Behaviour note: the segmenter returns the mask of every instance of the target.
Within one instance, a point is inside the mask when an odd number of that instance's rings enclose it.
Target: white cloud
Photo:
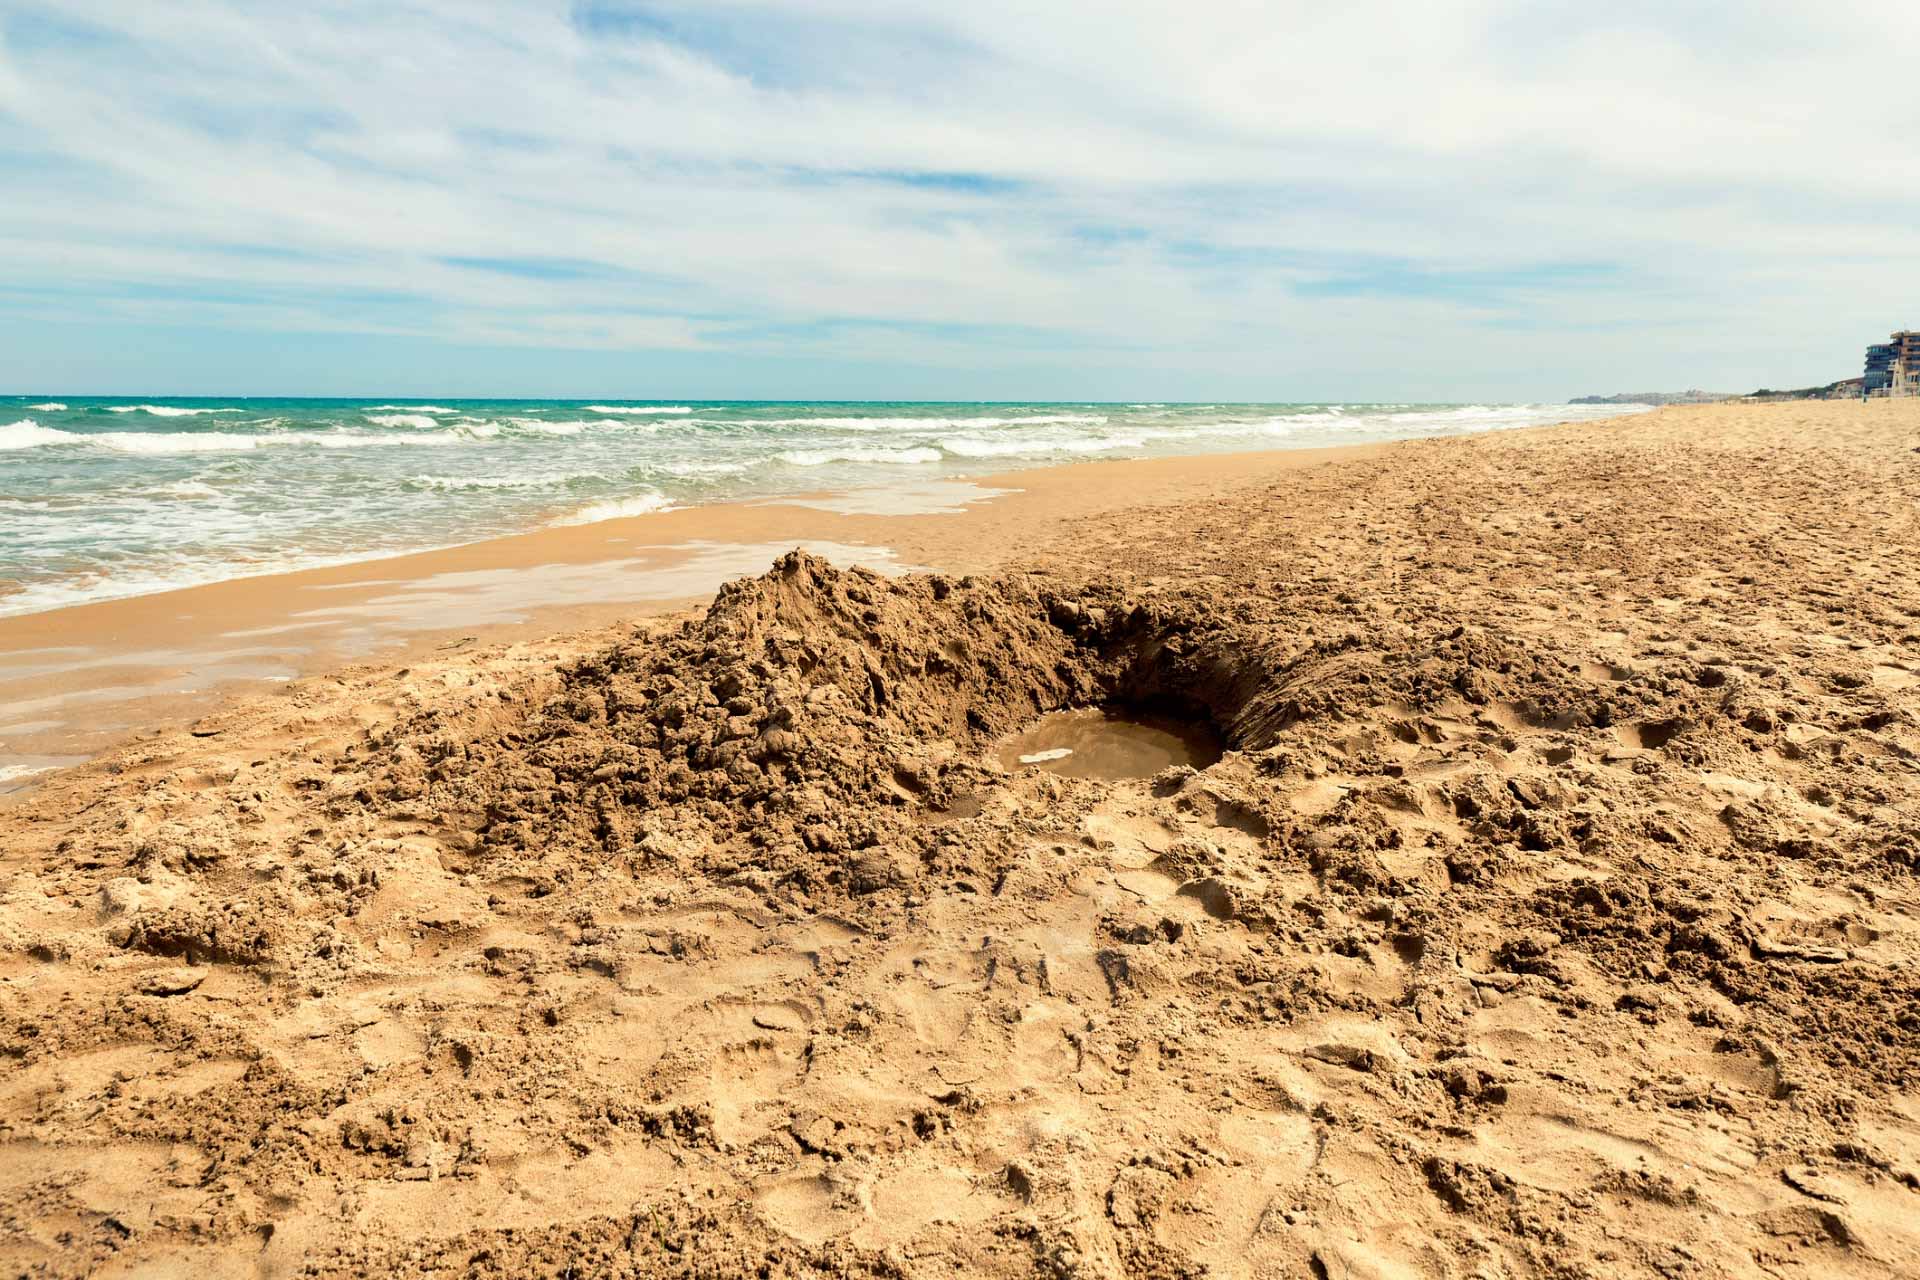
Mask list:
[[[1206,375],[1268,359],[1291,378],[1380,376],[1383,343],[1398,396],[1483,376],[1485,394],[1644,377],[1785,381],[1827,376],[1910,302],[1920,170],[1896,160],[1920,93],[1879,4],[1263,4],[912,4],[830,0],[701,0],[701,4],[225,3],[56,5],[0,0],[0,267],[20,296],[65,296],[108,317],[422,335],[492,344],[804,354],[986,368],[1011,362],[1154,364],[1201,396]],[[1417,342],[1389,336],[1418,320]]]

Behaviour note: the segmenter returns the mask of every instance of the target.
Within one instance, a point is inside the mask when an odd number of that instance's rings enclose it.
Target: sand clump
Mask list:
[[[1142,512],[989,574],[884,577],[794,553],[689,617],[317,681],[61,779],[9,815],[0,914],[0,1260],[20,1274],[1407,1276],[1910,1274],[1920,1265],[1920,898],[1920,634],[1909,423],[1883,414],[1808,442],[1777,414],[1701,444],[1701,411],[1618,427],[1406,447],[1213,508]],[[1218,763],[1120,782],[1001,768],[996,745],[1061,707],[1109,707],[1205,723],[1227,749]]]

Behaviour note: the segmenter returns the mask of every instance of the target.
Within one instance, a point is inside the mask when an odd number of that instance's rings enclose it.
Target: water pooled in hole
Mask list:
[[[1120,714],[1098,708],[1052,712],[1001,744],[996,755],[1005,769],[1040,768],[1063,776],[1108,780],[1147,778],[1178,764],[1202,769],[1221,759],[1222,745],[1216,732],[1204,722],[1153,715]]]

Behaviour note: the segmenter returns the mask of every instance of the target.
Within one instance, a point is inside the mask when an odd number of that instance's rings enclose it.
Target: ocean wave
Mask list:
[[[823,417],[772,419],[750,423],[754,426],[809,426],[853,430],[941,430],[1036,425],[1102,425],[1110,420],[1105,416],[1067,414],[1014,417],[979,416],[952,418],[920,417]]]
[[[596,404],[585,406],[585,411],[600,414],[625,415],[682,415],[691,414],[694,410],[689,406],[613,406]]]
[[[222,498],[222,492],[214,487],[198,481],[187,480],[143,490],[141,496],[195,501]]]
[[[89,445],[127,454],[148,455],[165,455],[210,452],[234,452],[251,450],[262,446],[266,441],[261,437],[219,432],[169,433],[110,432],[77,437]]]
[[[400,412],[416,414],[453,414],[460,411],[454,408],[432,405],[415,405],[384,404],[368,406],[367,412]]]
[[[1013,457],[1039,457],[1054,453],[1093,453],[1145,447],[1145,440],[1138,435],[1099,437],[1089,436],[1034,440],[988,440],[966,437],[947,437],[939,441],[940,448],[950,455],[966,458]]]
[[[451,420],[440,434],[449,434],[476,439],[493,439],[502,435],[502,425],[495,420],[478,417],[463,416]]]
[[[1275,416],[1253,425],[1253,429],[1265,434],[1282,435],[1291,434],[1301,427],[1313,424],[1344,421],[1350,423],[1356,421],[1332,410],[1291,414]]]
[[[374,447],[423,446],[445,446],[458,445],[477,438],[487,438],[498,432],[473,429],[451,428],[447,429],[398,435],[341,431],[292,433],[282,436],[261,438],[262,446],[282,443],[311,444],[328,449],[348,449]]]
[[[402,483],[406,488],[446,492],[555,487],[565,486],[580,480],[596,480],[605,478],[601,473],[593,471],[571,471],[495,476],[445,476],[426,474],[412,476]]]
[[[224,432],[115,432],[70,436],[67,442],[82,443],[126,454],[156,456],[203,453],[228,453],[307,445],[331,450],[412,445],[455,445],[473,437],[457,430],[414,433],[402,436],[350,431],[292,432],[256,436]]]
[[[395,413],[393,414],[366,414],[367,421],[379,426],[391,428],[404,428],[420,430],[435,430],[441,425],[436,419],[423,413]]]
[[[652,513],[670,509],[671,499],[655,490],[642,494],[594,503],[551,521],[554,526],[567,526],[582,525]]]
[[[27,406],[30,410],[48,412],[62,412],[68,409],[67,404],[59,402],[45,402]]]
[[[5,426],[0,426],[0,451],[18,450],[48,445],[82,442],[86,437],[52,428],[43,427],[31,419],[23,419]]]
[[[1406,425],[1424,423],[1440,425],[1459,423],[1512,421],[1537,417],[1540,413],[1539,407],[1532,405],[1516,405],[1496,406],[1470,405],[1450,408],[1391,413],[1383,416],[1391,423]]]
[[[239,562],[228,560],[197,561],[187,556],[138,568],[118,568],[111,572],[84,572],[55,580],[29,582],[11,594],[0,595],[0,617],[35,613],[80,604],[150,595],[220,582],[377,561],[430,548],[425,545],[404,550],[293,554],[260,557],[250,556]]]
[[[131,405],[107,406],[107,412],[118,413],[142,412],[154,416],[169,418],[199,416],[211,414],[231,414],[248,412],[244,409],[224,407],[181,407],[147,404]]]
[[[656,469],[662,473],[681,478],[692,478],[743,473],[750,469],[749,464],[728,462],[698,463],[667,463],[658,465]]]
[[[922,447],[905,449],[861,448],[788,451],[775,455],[778,461],[794,466],[811,467],[837,463],[918,464],[938,462],[943,457],[939,449]]]
[[[539,435],[572,436],[581,434],[590,428],[630,432],[651,433],[659,429],[657,424],[628,422],[609,418],[591,419],[550,420],[511,416],[507,421],[517,429]]]

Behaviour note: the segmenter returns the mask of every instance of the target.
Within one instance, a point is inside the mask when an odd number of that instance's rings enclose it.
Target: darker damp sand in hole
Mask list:
[[[1032,766],[1065,776],[1109,781],[1151,777],[1169,767],[1184,765],[1203,769],[1217,762],[1224,752],[1219,734],[1202,721],[1094,708],[1054,711],[1003,742],[995,752],[1000,763],[1010,771]]]

